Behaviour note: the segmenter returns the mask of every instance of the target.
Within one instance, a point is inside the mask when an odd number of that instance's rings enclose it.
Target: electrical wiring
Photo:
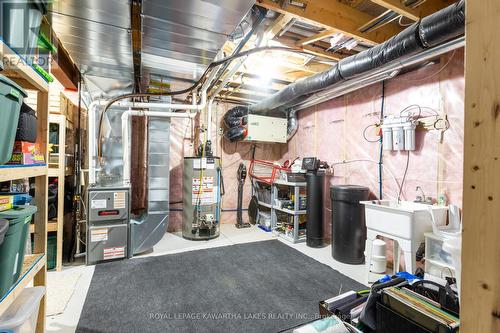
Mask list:
[[[437,75],[438,75],[450,64],[454,57],[456,53],[456,50],[454,50],[452,54],[446,63],[438,70],[434,73],[430,75],[420,79],[406,80],[408,82],[418,82],[427,80]]]
[[[378,166],[379,180],[379,199],[382,200],[383,198],[383,179],[382,175],[383,171],[383,135],[380,135],[379,142],[379,161]],[[381,123],[383,122],[385,106],[385,81],[386,80],[382,81],[381,101],[380,122]]]
[[[374,163],[378,165],[379,165],[379,162],[371,159],[353,159],[351,160],[347,160],[336,162],[331,163],[330,166],[331,168],[336,165],[340,165],[358,162],[367,162]],[[400,192],[401,190],[401,186],[397,180],[397,179],[394,173],[391,169],[387,168],[384,169],[387,170],[391,176],[396,185],[399,190]]]
[[[245,57],[251,54],[268,51],[281,51],[295,53],[308,54],[303,49],[280,46],[267,46],[265,47],[261,47],[248,50],[237,53],[211,63],[209,65],[199,79],[189,87],[181,90],[158,93],[131,93],[118,96],[108,101],[101,113],[99,120],[97,138],[98,145],[97,153],[99,160],[102,156],[101,144],[102,134],[102,125],[104,117],[108,109],[115,103],[123,99],[136,98],[142,98],[158,96],[170,96],[187,94],[193,91],[202,84],[210,72],[215,68],[226,63],[238,58]]]
[[[407,153],[407,157],[405,169],[401,184],[399,191],[398,197],[397,199],[399,204],[401,201],[402,191],[404,186],[404,182],[405,182],[409,166],[410,155],[411,151],[408,151]]]
[[[407,27],[412,25],[414,24],[413,20],[412,22],[405,23],[402,23],[403,18],[406,18],[402,15],[400,15],[398,20],[398,24],[403,27]]]
[[[372,127],[376,127],[379,125],[377,124],[371,124],[367,126],[366,126],[364,130],[363,131],[363,137],[367,142],[372,143],[376,143],[380,141],[380,139],[378,138],[374,140],[371,140],[367,138],[366,133],[367,130]]]

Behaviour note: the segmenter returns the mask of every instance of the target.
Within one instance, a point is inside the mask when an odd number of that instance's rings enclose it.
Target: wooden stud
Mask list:
[[[453,3],[453,1],[447,0],[428,0],[424,2],[416,8],[409,7],[404,5],[400,0],[371,0],[372,2],[377,4],[385,8],[389,9],[414,21],[417,21],[421,18],[429,15]]]
[[[48,189],[48,176],[44,175],[35,178],[35,186],[36,190],[35,197],[35,203],[38,209],[34,220],[35,228],[33,253],[47,253],[47,245]],[[48,105],[49,95],[48,91],[44,92],[39,91],[37,101],[37,118],[38,116],[37,127],[38,137],[37,141],[46,161],[48,161]],[[46,296],[44,296],[40,303],[39,313],[36,328],[36,332],[45,332]],[[47,273],[47,265],[46,265],[34,276],[34,286],[46,286]]]
[[[402,29],[396,26],[386,26],[374,31],[363,33],[359,31],[359,28],[374,17],[373,16],[363,12],[337,1],[325,0],[302,0],[303,7],[289,4],[284,7],[277,3],[271,0],[257,0],[257,5],[276,11],[282,14],[289,14],[298,19],[308,21],[314,24],[317,24],[328,29],[333,29],[346,35],[373,45],[381,43],[400,32]]]
[[[500,219],[500,83],[499,79],[500,67],[500,44],[496,42],[498,40],[500,4],[499,0],[484,0],[482,1],[466,1],[465,99],[464,140],[464,174],[463,189],[462,271],[460,319],[461,323],[460,332],[465,333],[474,332],[489,333],[500,332]]]

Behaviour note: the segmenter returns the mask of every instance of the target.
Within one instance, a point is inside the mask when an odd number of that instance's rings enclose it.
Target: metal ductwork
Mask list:
[[[402,64],[404,59],[424,53],[448,41],[456,39],[464,34],[465,24],[465,0],[462,0],[433,14],[412,25],[383,43],[370,49],[344,59],[330,69],[307,78],[300,79],[260,102],[249,106],[238,106],[228,111],[223,118],[228,130],[225,137],[232,141],[237,141],[243,139],[245,135],[245,116],[250,113],[254,114],[286,116],[289,120],[289,127],[288,136],[290,139],[297,130],[297,121],[295,112],[302,108],[292,108],[308,101],[311,95],[328,88],[346,93],[355,89],[344,89],[343,85],[358,89],[374,83],[376,79],[383,80],[395,76],[398,72],[394,70],[394,63]],[[367,73],[377,72],[378,77],[366,78],[362,76]],[[356,84],[360,79],[364,80],[364,85]],[[388,70],[386,74],[383,70],[386,66]]]

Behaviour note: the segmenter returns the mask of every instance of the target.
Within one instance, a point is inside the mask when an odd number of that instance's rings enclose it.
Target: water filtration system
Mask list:
[[[386,116],[381,126],[384,140],[383,141],[383,149],[389,151],[402,151],[400,150],[413,151],[416,147],[416,125],[414,121],[410,120],[406,117],[402,117]]]
[[[183,225],[182,234],[184,238],[195,240],[206,240],[218,237],[220,232],[220,226],[221,196],[223,193],[223,186],[220,157],[184,157],[184,164],[183,187]]]

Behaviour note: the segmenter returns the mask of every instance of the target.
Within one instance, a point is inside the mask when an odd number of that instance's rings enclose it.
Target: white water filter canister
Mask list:
[[[392,130],[390,126],[384,125],[382,126],[382,130],[383,140],[382,138],[383,146],[383,150],[387,151],[391,151],[393,149]]]
[[[404,150],[404,132],[403,125],[395,125],[392,129],[393,146],[393,150],[399,151]]]
[[[410,122],[404,125],[404,149],[407,151],[411,151],[415,150],[416,146],[416,125]]]

